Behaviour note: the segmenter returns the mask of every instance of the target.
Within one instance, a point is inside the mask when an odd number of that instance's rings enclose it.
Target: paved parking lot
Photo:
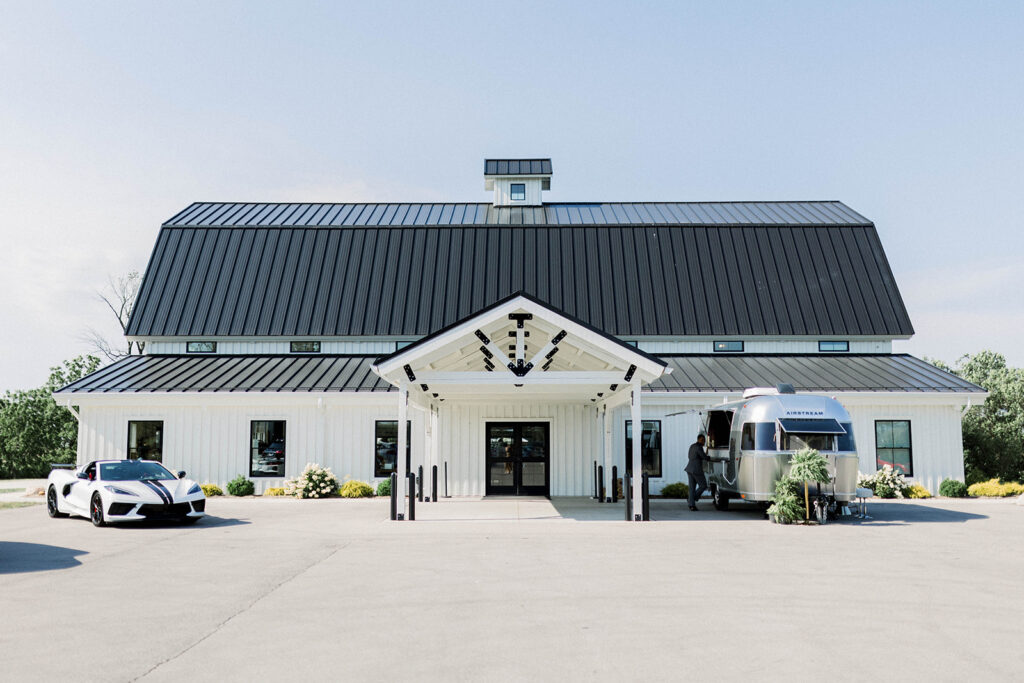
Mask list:
[[[251,499],[211,499],[208,518],[195,527],[156,526],[95,529],[85,519],[49,520],[43,506],[0,510],[0,673],[3,680],[150,681],[264,679],[576,680],[606,678],[796,679],[1019,680],[1024,663],[1020,637],[1024,599],[1024,508],[1005,500],[874,503],[869,521],[848,520],[823,527],[781,527],[764,522],[756,510],[690,513],[678,502],[654,501],[651,514],[662,521],[644,524],[615,522],[622,509],[579,499],[516,501],[460,501],[423,505],[416,523],[389,523],[386,501]]]

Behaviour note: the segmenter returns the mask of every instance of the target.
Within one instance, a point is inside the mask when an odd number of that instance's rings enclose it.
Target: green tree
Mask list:
[[[74,463],[76,456],[78,425],[76,418],[66,407],[59,406],[51,396],[54,391],[96,370],[101,362],[95,356],[79,356],[53,368],[46,384],[36,389],[8,392],[0,399],[0,478],[42,477],[47,475],[53,462]]]
[[[971,407],[964,416],[962,423],[965,470],[968,481],[980,481],[994,477],[1016,481],[1024,479],[1024,369],[1008,367],[1004,356],[988,350],[972,355],[962,356],[953,368],[940,361],[930,360],[935,365],[986,389],[990,395],[983,404]]]

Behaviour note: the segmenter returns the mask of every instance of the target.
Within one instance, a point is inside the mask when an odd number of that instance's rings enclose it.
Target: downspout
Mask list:
[[[972,406],[971,398],[972,397],[968,396],[966,405],[962,408],[961,413],[961,420],[965,416],[968,411]]]

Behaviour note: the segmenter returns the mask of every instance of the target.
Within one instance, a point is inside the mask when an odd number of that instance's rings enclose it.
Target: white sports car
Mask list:
[[[144,460],[102,460],[92,462],[75,470],[55,469],[49,474],[47,489],[47,507],[50,517],[63,517],[74,515],[89,518],[97,527],[110,523],[163,519],[174,519],[193,524],[205,515],[205,496],[198,483],[184,478],[185,472],[172,473],[159,462]]]

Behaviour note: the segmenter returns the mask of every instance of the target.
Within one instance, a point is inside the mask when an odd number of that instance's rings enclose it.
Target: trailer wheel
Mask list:
[[[720,487],[714,486],[712,490],[712,496],[715,509],[724,511],[728,509],[729,505],[729,495],[722,491]]]

